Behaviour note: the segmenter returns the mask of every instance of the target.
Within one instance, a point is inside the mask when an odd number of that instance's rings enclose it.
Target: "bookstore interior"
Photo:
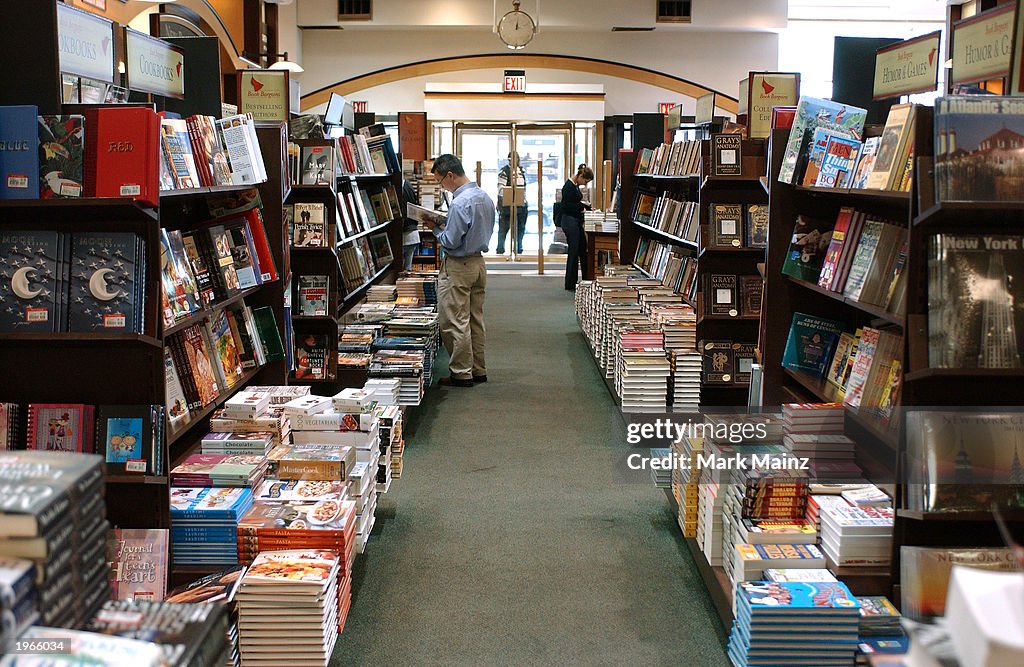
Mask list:
[[[665,1],[438,0],[426,15],[416,0],[33,0],[0,6],[0,665],[232,666],[394,664],[672,664],[756,666],[1020,667],[1024,661],[1024,318],[1024,140],[1024,0],[701,0]],[[456,274],[482,253],[485,268],[471,286]],[[457,378],[453,358],[474,357],[473,380]]]

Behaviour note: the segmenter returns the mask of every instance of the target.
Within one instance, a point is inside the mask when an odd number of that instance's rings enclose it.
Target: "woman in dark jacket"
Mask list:
[[[568,252],[565,275],[565,290],[574,291],[577,281],[577,276],[582,257],[584,265],[586,261],[586,246],[583,233],[583,211],[591,208],[589,204],[584,204],[580,187],[589,183],[594,179],[594,174],[591,168],[582,163],[574,176],[566,181],[562,188],[561,207],[561,226],[567,238]]]

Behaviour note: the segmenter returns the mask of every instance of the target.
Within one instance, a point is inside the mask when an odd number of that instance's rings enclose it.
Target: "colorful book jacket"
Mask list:
[[[801,96],[799,101],[787,144],[778,180],[785,183],[797,184],[810,151],[810,143],[816,128],[825,123],[831,123],[848,131],[855,137],[861,137],[867,110],[824,99]]]
[[[110,333],[135,331],[140,318],[136,308],[141,306],[138,281],[139,236],[130,232],[106,232],[102,233],[74,234],[72,242],[72,257],[69,314],[69,330],[77,332],[99,332]]]
[[[19,333],[60,331],[62,327],[58,313],[58,292],[61,284],[60,247],[63,236],[57,232],[41,231],[9,231],[0,233],[0,332]]]
[[[114,528],[108,533],[106,554],[110,569],[111,599],[118,600],[162,601],[166,593],[169,535],[167,529],[130,529]]]
[[[81,196],[83,191],[84,147],[85,138],[84,129],[84,115],[43,115],[38,117],[39,167],[39,179],[40,197],[44,199],[57,198],[76,198]]]
[[[782,362],[784,368],[809,373],[815,377],[821,377],[825,370],[825,366],[830,360],[832,350],[842,331],[842,323],[830,319],[818,317],[796,312],[793,317]]]
[[[785,257],[781,273],[809,282],[816,282],[819,277],[824,259],[832,237],[832,230],[829,225],[814,221],[803,215],[798,215],[796,219],[789,249]]]
[[[857,599],[842,582],[758,582],[738,582],[736,594],[738,607],[749,611],[752,615],[767,614],[803,614],[821,612],[831,615],[838,613],[851,616],[855,619],[859,616],[860,605]]]
[[[28,408],[28,426],[27,449],[53,451],[88,453],[93,452],[94,407],[80,404],[30,404]]]

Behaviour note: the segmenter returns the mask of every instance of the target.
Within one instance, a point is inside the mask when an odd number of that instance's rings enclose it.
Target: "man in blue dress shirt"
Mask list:
[[[438,293],[439,317],[442,340],[450,356],[450,377],[440,380],[441,384],[467,387],[487,380],[485,360],[485,332],[483,308],[487,274],[483,256],[495,225],[495,204],[488,194],[467,178],[461,161],[453,154],[444,154],[435,159],[432,171],[443,189],[454,194],[445,223],[437,221],[428,224],[444,252],[444,256],[439,273]]]

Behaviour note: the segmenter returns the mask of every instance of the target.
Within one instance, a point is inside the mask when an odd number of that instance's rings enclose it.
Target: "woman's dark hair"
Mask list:
[[[591,181],[594,179],[594,173],[592,169],[585,164],[580,164],[577,170],[576,176],[582,177],[586,180]]]

